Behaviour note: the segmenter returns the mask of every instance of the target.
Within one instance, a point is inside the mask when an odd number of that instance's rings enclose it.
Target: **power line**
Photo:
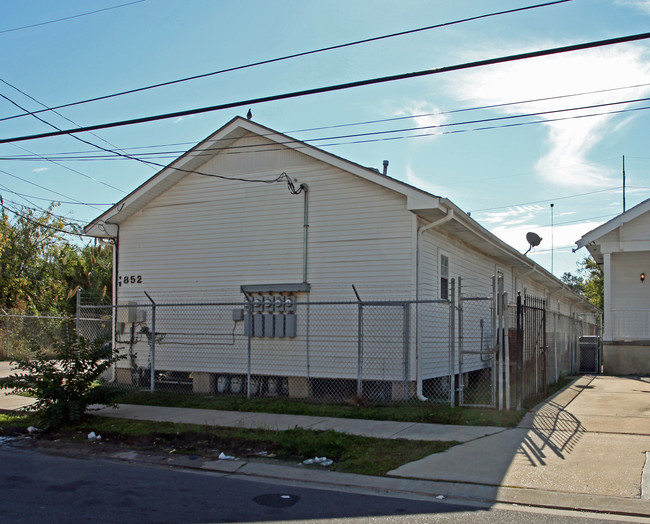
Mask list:
[[[0,173],[2,173],[6,175],[17,179],[39,188],[50,192],[57,195],[74,200],[81,205],[82,202],[72,198],[59,192],[41,185],[8,172],[4,170],[0,169]],[[102,210],[97,208],[97,210],[102,211]]]
[[[634,85],[547,97],[495,104],[412,115],[357,122],[353,122],[288,131],[284,131],[283,134],[295,133],[364,125],[451,114],[506,107],[574,97],[591,95],[650,86],[650,83]],[[54,153],[45,158],[62,161],[89,161],[115,159],[114,152],[109,149],[110,155],[91,155],[92,151],[77,151]],[[195,142],[179,142],[181,143],[162,144],[122,148],[118,149],[130,157],[136,158],[135,154],[127,152],[143,149],[193,145]],[[181,154],[186,150],[167,150],[142,153],[139,157],[168,157]],[[31,154],[32,156],[21,155],[0,157],[0,160],[32,161],[43,156]],[[262,147],[262,143],[248,145],[230,146],[226,148],[207,148],[202,151],[212,151],[229,150],[243,148]],[[330,136],[313,139],[293,140],[282,144],[306,142],[317,140],[329,140],[335,138]],[[554,110],[550,110],[546,113],[565,111],[573,111],[596,106],[584,106]],[[644,98],[600,104],[604,106],[648,100]],[[519,118],[527,116],[538,116],[545,112],[538,112],[521,115],[514,115],[506,118]],[[445,125],[465,125],[473,121],[465,121]],[[274,133],[262,133],[258,136],[263,137],[278,134]],[[425,129],[424,127],[417,127],[412,130]],[[492,119],[483,119],[483,123]],[[396,132],[400,130],[392,130]]]
[[[48,224],[43,224],[20,212],[13,209],[7,205],[3,205],[3,209],[7,210],[14,214],[16,217],[20,217],[29,222],[34,224],[39,227],[57,232],[63,233],[69,235],[75,235],[73,236],[93,238],[85,234],[80,231],[70,231],[60,228],[55,227]]]
[[[490,17],[519,12],[568,2],[572,0],[558,0],[545,3],[469,17],[462,19],[399,32],[355,41],[288,55],[224,69],[151,85],[87,99],[81,101],[59,105],[48,110],[54,110],[107,99],[167,86],[226,73],[278,62],[324,52],[406,35],[478,20]],[[23,114],[9,117],[1,118],[0,121],[22,117],[27,115]],[[46,109],[38,112],[48,111]]]
[[[45,201],[50,202],[56,202],[60,204],[72,205],[87,206],[111,206],[115,203],[90,203],[86,202],[74,201],[54,200],[50,198],[39,197],[22,193],[17,192],[10,189],[7,186],[3,185],[4,191],[26,199],[32,199]],[[31,203],[36,207],[35,204]]]
[[[529,202],[514,204],[503,206],[479,209],[475,210],[470,210],[471,213],[476,213],[510,208],[515,207],[519,207],[539,204],[548,203],[560,200],[575,198],[596,194],[618,190],[620,190],[620,187],[615,187],[599,190],[583,193],[548,199]]]
[[[2,30],[0,30],[0,34],[22,30],[41,26],[69,20],[102,12],[128,6],[146,1],[144,0],[136,0],[131,2],[119,5],[92,11],[66,17],[28,25],[19,27]]]
[[[64,165],[54,160],[45,157],[37,153],[35,153],[15,144],[13,145],[38,157],[44,160],[52,163],[58,166],[91,180],[102,184],[110,188],[126,193],[126,192],[121,189],[104,182],[96,179],[82,172]],[[35,118],[49,126],[58,130],[59,128],[39,117],[35,115]],[[23,109],[19,104],[2,94],[0,96],[14,105]],[[73,135],[69,135],[73,138],[87,144],[92,145],[91,143]]]
[[[627,36],[524,53],[443,67],[393,75],[298,91],[199,108],[120,121],[45,133],[0,139],[0,143],[9,143],[78,133],[145,123],[245,106],[261,103],[288,99],[311,95],[337,91],[359,87],[427,76],[446,72],[457,71],[533,58],[601,47],[611,45],[636,41],[650,38],[650,32]]]
[[[273,144],[279,150],[282,146],[331,140],[338,140],[413,131],[461,126],[480,123],[498,122],[522,118],[527,118],[557,113],[580,111],[584,110],[645,101],[650,101],[650,97],[553,110],[517,115],[481,119],[391,130],[386,130],[301,140],[293,139],[286,140]],[[553,123],[559,121],[598,116],[605,116],[613,114],[649,109],[650,107],[643,107],[579,115],[562,118],[537,120],[512,124],[436,133],[424,133],[371,140],[343,142],[324,145],[327,146],[398,139],[427,137],[437,135],[504,128],[523,125]],[[263,144],[246,144],[237,146],[203,148],[199,153],[193,153],[193,157],[210,156],[217,152],[227,151],[229,155],[245,152],[269,151],[274,150]],[[145,153],[137,156],[132,154],[118,155],[126,159],[137,160],[152,166],[165,167],[164,165],[144,158],[174,158],[185,151],[164,151]],[[103,160],[119,160],[112,154],[80,157],[53,157],[57,160],[65,161],[78,160],[92,161]],[[14,160],[35,161],[34,157],[23,157],[18,158],[6,157],[0,157],[0,160]],[[44,160],[53,161],[52,157],[35,156]]]
[[[43,107],[47,110],[50,111],[74,125],[79,126],[76,122],[57,111],[51,108],[45,104],[16,86],[1,78],[0,81],[1,82]],[[25,111],[25,116],[31,115],[40,121],[58,130],[59,128],[38,116],[34,113],[20,106],[12,100],[6,99],[10,102]],[[124,152],[123,150],[97,134],[91,132],[90,134],[109,145],[115,149]],[[73,138],[97,148],[105,150],[101,147],[73,136]]]

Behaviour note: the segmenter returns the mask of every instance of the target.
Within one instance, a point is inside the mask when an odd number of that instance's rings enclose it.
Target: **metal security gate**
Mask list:
[[[546,331],[546,300],[541,298],[525,295],[522,300],[520,293],[517,298],[517,328],[516,332],[517,346],[517,378],[516,382],[517,394],[517,407],[520,408],[526,400],[546,392],[546,352],[547,348]]]

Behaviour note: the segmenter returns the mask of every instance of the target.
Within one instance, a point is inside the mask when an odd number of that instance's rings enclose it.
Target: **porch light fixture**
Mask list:
[[[643,283],[646,277],[645,273],[643,271],[640,275],[640,279],[642,283]]]

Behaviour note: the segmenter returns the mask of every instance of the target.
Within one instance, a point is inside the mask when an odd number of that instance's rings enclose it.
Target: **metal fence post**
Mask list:
[[[403,307],[403,347],[404,345],[403,354],[404,377],[403,388],[403,400],[407,400],[409,398],[408,393],[409,364],[410,342],[410,304],[404,302]]]
[[[509,328],[507,315],[508,305],[507,293],[505,291],[502,295],[503,330],[504,332],[503,344],[504,348],[504,369],[505,375],[504,379],[505,383],[505,409],[509,411],[511,407],[510,376],[510,366],[509,333]]]
[[[464,329],[462,287],[462,277],[458,276],[458,281],[458,402],[461,407],[464,403],[464,389],[463,364],[463,352],[464,346],[463,335]]]
[[[361,399],[363,392],[362,374],[363,370],[363,366],[362,362],[363,356],[363,305],[359,294],[353,284],[352,286],[353,290],[357,298],[358,304],[357,340],[357,397]]]
[[[151,341],[151,345],[150,352],[151,350],[150,369],[150,390],[152,394],[155,390],[155,352],[156,330],[156,304],[149,294],[145,290],[144,293],[151,302],[152,314]]]
[[[450,328],[450,356],[449,360],[450,367],[449,371],[450,375],[450,406],[455,407],[455,393],[456,388],[455,371],[456,364],[455,341],[456,335],[455,322],[456,310],[455,312],[456,286],[455,279],[451,279],[450,288]]]
[[[76,297],[76,312],[75,333],[76,337],[78,337],[80,333],[80,327],[81,295],[82,288],[79,287],[77,290]]]
[[[0,311],[5,315],[6,321],[5,333],[6,337],[6,341],[5,354],[8,359],[9,357],[10,335],[9,328],[10,328],[9,323],[9,317],[10,319],[8,312],[6,311],[2,308],[0,308]]]
[[[245,313],[245,322],[247,326],[244,331],[248,333],[247,340],[247,398],[250,399],[250,389],[251,367],[252,340],[253,330],[253,300],[248,293],[244,292],[244,295],[247,302],[247,306],[248,314]]]
[[[524,352],[523,313],[521,292],[517,293],[517,308],[516,319],[517,345],[516,382],[516,409],[521,411],[523,404],[523,386]]]
[[[363,392],[363,384],[362,380],[363,366],[363,304],[359,301],[358,308],[358,328],[357,343],[358,347],[357,352],[357,397],[361,399]]]

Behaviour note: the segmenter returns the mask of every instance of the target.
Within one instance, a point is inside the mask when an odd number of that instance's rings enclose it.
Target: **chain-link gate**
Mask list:
[[[526,295],[522,298],[520,293],[517,298],[517,329],[516,333],[517,355],[517,406],[521,407],[526,400],[546,392],[547,378],[546,366],[547,338],[546,315],[546,300],[541,298]]]
[[[494,337],[497,321],[495,313],[495,302],[494,297],[477,296],[467,296],[463,294],[462,281],[459,277],[458,320],[458,400],[459,406],[476,407],[496,407],[496,364],[497,350]]]

